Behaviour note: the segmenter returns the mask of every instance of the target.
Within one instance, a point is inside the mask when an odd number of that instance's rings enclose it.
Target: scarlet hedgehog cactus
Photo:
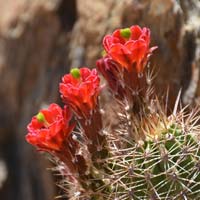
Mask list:
[[[64,179],[60,184],[70,200],[127,200],[131,199],[138,200],[200,200],[200,143],[199,139],[200,125],[199,108],[188,112],[185,108],[179,109],[180,93],[177,99],[172,114],[167,114],[164,103],[157,97],[151,86],[149,70],[146,66],[150,56],[156,47],[150,47],[150,30],[145,27],[133,26],[125,29],[118,29],[111,35],[104,36],[103,46],[107,54],[97,61],[97,69],[107,81],[112,97],[108,102],[100,102],[99,94],[105,87],[100,86],[100,79],[96,69],[91,70],[85,67],[80,69],[74,67],[69,74],[64,75],[59,87],[62,99],[65,104],[64,110],[55,104],[51,104],[49,108],[41,110],[32,120],[28,127],[27,141],[41,150],[49,152],[56,161],[56,167]]]
[[[125,98],[132,102],[132,95],[140,93],[140,97],[146,95],[147,83],[143,73],[146,65],[149,58],[152,53],[157,47],[150,47],[150,30],[147,28],[141,28],[138,26],[132,26],[129,28],[121,29],[117,29],[112,35],[108,35],[104,37],[103,42],[103,46],[107,54],[102,58],[97,61],[97,67],[107,81],[110,87],[118,98]]]
[[[98,97],[100,90],[100,79],[96,70],[96,69],[91,70],[87,68],[81,68],[80,70],[74,67],[69,74],[64,75],[60,84],[60,90],[61,96],[64,102],[69,105],[72,110],[79,121],[84,132],[87,137],[86,140],[89,139],[89,150],[94,152],[97,146],[101,146],[101,143],[103,139],[100,133],[102,126],[101,118],[99,110]]]
[[[75,125],[74,123],[70,125],[70,122],[72,115],[69,109],[65,106],[64,110],[61,107],[56,104],[52,104],[46,109],[42,109],[37,115],[32,118],[31,122],[28,126],[28,132],[29,132],[26,137],[26,140],[31,144],[36,146],[39,150],[48,151],[62,151],[63,148],[65,148],[65,141],[71,133]]]
[[[91,70],[87,68],[83,68],[79,69],[75,68],[76,69],[72,69],[70,74],[67,74],[63,76],[62,81],[60,84],[60,91],[62,95],[62,98],[66,104],[69,104],[72,109],[79,118],[86,118],[86,119],[90,118],[91,114],[91,112],[95,110],[97,103],[97,98],[100,91],[100,79],[95,69]]]
[[[57,157],[66,164],[68,169],[71,173],[75,173],[76,169],[73,163],[73,159],[75,158],[75,151],[71,147],[71,145],[77,146],[71,137],[71,133],[75,127],[75,123],[71,122],[72,114],[69,108],[66,105],[63,110],[59,105],[53,103],[46,109],[42,109],[37,115],[33,117],[27,128],[28,129],[28,133],[26,137],[27,142],[37,147],[38,150],[50,153],[53,157]]]
[[[147,28],[141,28],[138,26],[131,26],[133,27],[122,29],[117,29],[112,35],[108,35],[104,37],[103,41],[103,45],[105,50],[111,58],[117,62],[129,71],[132,71],[133,65],[135,62],[137,72],[139,73],[143,71],[147,61],[152,52],[156,47],[150,48],[149,49],[150,39],[150,30]]]

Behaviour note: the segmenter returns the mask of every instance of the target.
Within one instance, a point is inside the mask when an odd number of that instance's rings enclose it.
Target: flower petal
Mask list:
[[[130,57],[131,53],[124,45],[120,44],[113,44],[109,52],[109,54],[113,59],[114,60],[119,63],[123,66],[127,68],[127,66],[131,65],[130,64],[129,55]]]
[[[142,29],[137,25],[133,26],[130,27],[131,33],[131,40],[138,40],[140,37],[142,33]]]

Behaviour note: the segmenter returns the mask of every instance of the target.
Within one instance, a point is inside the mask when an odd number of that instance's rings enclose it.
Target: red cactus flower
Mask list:
[[[62,108],[56,104],[52,104],[48,107],[50,108],[40,110],[40,111],[37,115],[32,118],[31,122],[27,125],[28,133],[26,136],[26,140],[31,144],[37,147],[41,150],[50,152],[53,151],[61,151],[64,147],[64,143],[69,135],[72,131],[75,125],[74,124],[70,124],[71,117],[72,117],[71,113],[68,107],[65,106],[64,109],[60,109]]]
[[[137,70],[136,72],[136,68],[132,68],[131,74],[128,70],[123,70],[122,66],[111,58],[112,57],[106,56],[102,58],[98,60],[97,59],[96,65],[98,70],[103,76],[107,82],[109,87],[113,93],[115,97],[116,97],[120,100],[124,98],[128,99],[132,99],[132,96],[140,91],[140,95],[142,95],[141,93],[145,88],[146,84],[146,80],[145,76],[139,76]]]
[[[96,69],[91,70],[87,68],[83,68],[79,69],[75,68],[76,69],[72,69],[70,74],[68,74],[64,75],[62,79],[62,83],[60,83],[60,90],[61,96],[65,103],[69,105],[78,117],[85,118],[90,118],[92,111],[96,109],[97,103],[97,99],[99,94],[100,88],[100,79],[96,70]]]
[[[106,51],[111,58],[120,64],[124,67],[129,71],[130,71],[133,66],[133,64],[136,64],[136,69],[138,73],[142,72],[145,66],[148,59],[152,52],[156,47],[149,48],[150,38],[150,31],[149,29],[145,27],[141,29],[139,26],[131,26],[133,27],[122,29],[117,29],[112,35],[108,35],[104,37],[103,41],[103,45]]]
[[[123,86],[122,88],[123,82],[123,74],[120,73],[120,65],[111,58],[107,56],[105,56],[105,57],[98,60],[97,59],[96,65],[98,70],[103,76],[106,80],[107,81],[110,88],[114,93],[115,94],[117,94],[121,96],[123,92]]]

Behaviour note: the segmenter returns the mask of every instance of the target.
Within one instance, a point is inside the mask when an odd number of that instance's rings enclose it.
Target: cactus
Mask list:
[[[97,69],[76,68],[62,78],[59,89],[65,106],[63,109],[55,104],[51,104],[49,108],[41,110],[31,121],[28,127],[27,141],[42,151],[48,152],[55,162],[55,169],[63,178],[59,184],[70,200],[127,200],[131,199],[138,200],[165,200],[200,199],[200,144],[198,136],[200,130],[198,108],[188,112],[186,108],[179,107],[180,98],[179,94],[172,113],[167,115],[166,106],[156,95],[153,89],[151,70],[148,66],[148,60],[152,53],[157,47],[150,47],[150,29],[137,26],[123,29],[118,29],[111,35],[104,36],[103,45],[106,54],[96,62]],[[110,96],[109,101],[101,102],[100,92],[107,88],[100,85],[100,80],[97,70],[101,73],[107,82]]]
[[[128,139],[122,144],[126,143],[125,148],[116,148],[117,144],[116,139],[113,143],[115,144],[110,152],[111,152],[109,159],[106,160],[106,167],[110,173],[110,183],[112,183],[112,188],[113,192],[111,198],[109,196],[109,192],[107,199],[133,199],[198,199],[200,186],[200,170],[199,166],[200,160],[200,154],[199,143],[197,137],[197,133],[193,125],[187,125],[183,124],[184,116],[181,116],[166,120],[160,121],[157,118],[157,122],[152,124],[153,128],[151,135],[146,135],[145,139],[136,141],[133,141],[129,135]],[[149,134],[149,128],[148,130],[145,134]]]

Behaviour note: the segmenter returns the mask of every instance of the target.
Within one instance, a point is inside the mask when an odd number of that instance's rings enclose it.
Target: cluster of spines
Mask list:
[[[200,161],[200,148],[195,129],[200,129],[198,125],[194,129],[190,126],[182,128],[183,119],[178,119],[182,121],[169,121],[166,129],[164,124],[160,124],[163,128],[160,135],[149,136],[146,140],[141,140],[137,142],[133,141],[131,137],[126,142],[124,139],[123,143],[126,144],[126,148],[117,148],[118,143],[119,141],[111,137],[108,139],[111,145],[110,148],[109,155],[106,159],[102,159],[102,170],[104,167],[104,171],[98,171],[103,174],[100,176],[96,176],[96,179],[93,184],[98,183],[98,177],[105,181],[96,188],[96,198],[101,200],[100,196],[106,199],[116,199],[120,200],[131,199],[153,199],[151,200],[158,199],[164,200],[173,199],[198,199],[200,186],[200,170],[199,165]]]

